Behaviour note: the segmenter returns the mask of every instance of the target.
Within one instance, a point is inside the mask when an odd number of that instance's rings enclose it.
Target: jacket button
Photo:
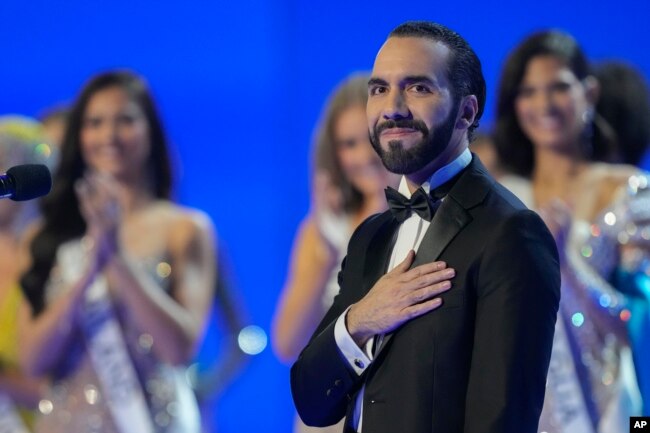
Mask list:
[[[338,387],[341,386],[342,382],[340,379],[336,379],[338,380],[335,380],[334,385]]]
[[[327,389],[326,394],[327,397],[330,397],[332,393],[333,390],[330,388],[331,389]]]
[[[364,368],[365,366],[365,365],[362,360],[358,359],[356,359],[355,358],[354,363],[358,368]]]

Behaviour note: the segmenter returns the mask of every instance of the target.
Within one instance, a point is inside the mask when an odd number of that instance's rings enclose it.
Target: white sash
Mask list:
[[[547,394],[552,394],[553,398],[551,415],[556,425],[561,426],[557,433],[594,433],[593,427],[573,362],[573,357],[566,332],[565,324],[561,312],[557,317],[551,358],[548,375],[548,385]]]
[[[17,412],[17,411],[11,400],[5,394],[0,394],[0,433],[28,433],[28,431]]]
[[[105,394],[107,403],[117,427],[121,433],[153,433],[154,429],[147,404],[140,384],[133,366],[118,322],[116,318],[108,295],[106,279],[98,276],[89,288],[87,293],[86,302],[82,317],[82,328],[87,340],[87,345],[91,360]]]
[[[104,276],[98,276],[88,288],[81,320],[81,327],[86,340],[91,362],[98,377],[106,402],[119,433],[154,433],[155,431],[145,397],[127,349],[123,334],[115,315],[108,291],[108,285]],[[86,254],[80,241],[72,241],[60,247],[57,257],[64,280],[76,282],[80,278],[87,262]]]

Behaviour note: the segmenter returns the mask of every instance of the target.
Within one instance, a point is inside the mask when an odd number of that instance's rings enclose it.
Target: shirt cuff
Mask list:
[[[371,358],[359,348],[350,335],[345,324],[345,319],[349,309],[349,306],[336,321],[334,330],[335,340],[340,351],[357,374],[360,376],[371,363]],[[371,338],[365,346],[367,353],[372,353],[372,345],[375,340]]]

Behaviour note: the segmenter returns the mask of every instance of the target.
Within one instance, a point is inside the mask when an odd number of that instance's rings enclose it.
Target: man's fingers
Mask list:
[[[410,301],[414,304],[420,303],[447,291],[451,288],[451,282],[447,280],[433,284],[427,286],[413,291],[410,296]]]
[[[439,308],[442,304],[442,298],[435,298],[430,300],[407,307],[402,310],[407,320],[413,319],[433,310]]]
[[[405,259],[394,268],[390,273],[391,274],[400,274],[406,272],[410,267],[415,257],[415,253],[414,250],[410,250],[407,255]]]
[[[403,281],[408,282],[429,274],[435,273],[439,271],[444,270],[447,266],[446,262],[438,261],[424,264],[411,269],[404,273],[403,277]]]
[[[449,280],[455,276],[455,270],[452,268],[447,268],[440,270],[425,274],[419,277],[412,281],[414,290],[441,282],[445,280]]]

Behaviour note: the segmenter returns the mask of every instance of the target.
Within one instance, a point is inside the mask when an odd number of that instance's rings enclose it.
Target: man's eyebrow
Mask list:
[[[438,81],[426,75],[415,75],[404,77],[401,81],[402,84],[407,84],[420,83],[427,84],[433,87],[438,88],[439,86]],[[375,77],[369,78],[368,85],[369,87],[374,86],[387,86],[388,82],[383,79]]]
[[[384,80],[380,78],[373,77],[369,79],[368,84],[369,88],[371,86],[381,85],[384,86],[388,85],[387,81]]]
[[[405,84],[407,84],[420,83],[427,84],[434,87],[439,87],[437,80],[435,80],[428,76],[424,75],[416,75],[412,76],[408,76],[406,77],[401,81]]]

